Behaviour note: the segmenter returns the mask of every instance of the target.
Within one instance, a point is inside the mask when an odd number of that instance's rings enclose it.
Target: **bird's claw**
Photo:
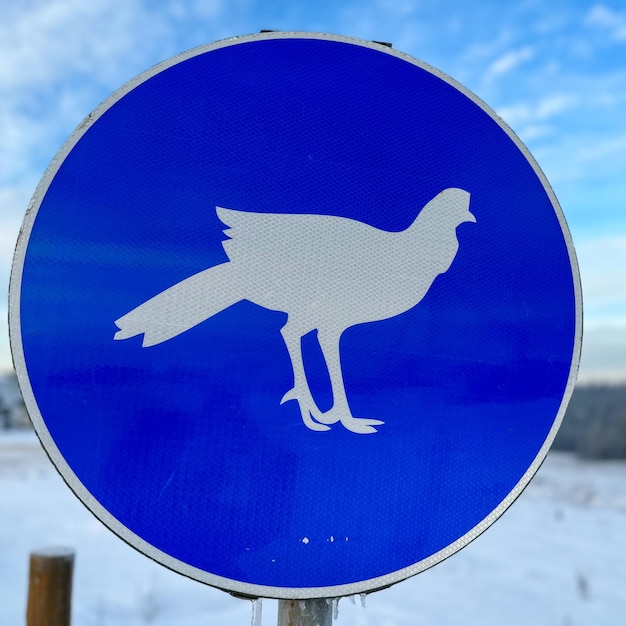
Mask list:
[[[366,418],[358,418],[351,415],[349,409],[341,410],[334,408],[316,417],[316,419],[323,424],[333,424],[340,422],[345,428],[351,432],[359,434],[369,434],[377,432],[376,427],[385,423],[381,420]]]
[[[303,422],[310,430],[321,431],[329,430],[331,425],[340,422],[345,428],[351,432],[359,434],[369,434],[377,432],[376,427],[385,423],[381,420],[365,418],[358,418],[351,415],[349,409],[343,410],[332,408],[328,411],[323,413],[317,407],[312,398],[307,402],[298,391],[295,387],[285,393],[280,402],[281,405],[287,401],[294,400],[298,402]]]
[[[291,400],[296,400],[300,401],[295,388],[293,388],[286,392],[281,399],[280,404],[281,405]]]
[[[317,431],[323,431],[330,430],[330,426],[321,423],[315,420],[322,414],[311,399],[310,403],[305,403],[301,398],[296,389],[297,388],[293,388],[286,393],[285,393],[280,402],[281,405],[286,402],[292,400],[296,400],[299,406],[303,422],[309,429]]]
[[[385,423],[383,421],[375,419],[349,417],[351,418],[344,418],[340,420],[343,426],[348,430],[354,433],[361,434],[369,434],[377,432],[377,429],[373,426],[379,426]]]

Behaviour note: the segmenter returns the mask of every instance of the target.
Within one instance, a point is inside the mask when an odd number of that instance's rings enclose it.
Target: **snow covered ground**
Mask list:
[[[338,626],[478,625],[483,626],[615,626],[623,623],[626,615],[626,462],[593,463],[552,452],[532,483],[502,519],[469,546],[435,568],[381,592],[367,596],[364,609],[360,599],[343,598],[339,605]],[[0,625],[17,626],[25,623],[28,556],[33,549],[58,545],[72,546],[77,552],[74,585],[73,626],[247,626],[251,622],[252,604],[187,579],[156,564],[122,542],[96,520],[70,492],[47,459],[33,433],[0,434]],[[268,626],[277,623],[277,601],[263,601],[263,625]]]

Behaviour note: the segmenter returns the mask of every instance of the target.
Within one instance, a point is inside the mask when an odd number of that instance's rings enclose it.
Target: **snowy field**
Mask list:
[[[591,463],[553,452],[525,492],[502,519],[469,546],[445,562],[424,573],[364,599],[344,598],[339,602],[338,626],[478,625],[483,626],[615,626],[624,623],[626,612],[626,462]],[[28,557],[30,550],[57,545],[72,546],[77,552],[74,586],[73,626],[249,626],[253,605],[170,572],[130,548],[99,523],[70,492],[51,465],[32,433],[0,435],[0,625],[17,626],[25,623]],[[277,601],[263,601],[263,625],[277,624]]]

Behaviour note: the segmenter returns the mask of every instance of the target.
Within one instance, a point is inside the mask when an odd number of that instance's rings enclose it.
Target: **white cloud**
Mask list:
[[[587,214],[589,221],[593,222],[593,211],[597,209],[596,202],[607,202],[620,210],[615,216],[622,218],[626,209],[624,205],[624,173],[626,166],[626,134],[622,133],[613,137],[588,132],[584,134],[571,133],[560,137],[554,142],[544,143],[533,150],[534,156],[542,165],[553,184],[558,182],[573,190],[582,189],[587,195]]]
[[[137,46],[136,27],[142,22],[147,30],[153,31],[158,24],[137,0],[127,0],[122,3],[112,3],[107,0],[92,0],[85,2],[78,0],[53,0],[45,3],[39,3],[15,17],[12,23],[4,27],[0,47],[1,56],[13,60],[0,66],[0,83],[4,89],[24,89],[41,91],[50,85],[66,80],[76,73],[83,74],[91,72],[107,75],[111,68],[111,62],[117,63],[121,55],[132,53],[136,56],[141,53],[141,46]]]
[[[116,81],[118,74],[126,79],[127,58],[142,56],[135,43],[137,23],[144,22],[147,28],[161,35],[162,30],[136,0],[113,4],[107,0],[54,0],[32,3],[21,12],[14,10],[11,21],[0,26],[0,58],[6,59],[0,66],[0,135],[3,139],[0,149],[0,178],[5,184],[23,176],[27,171],[41,166],[40,160],[49,161],[53,155],[50,151],[57,149],[77,124],[111,90],[105,86]]]
[[[576,106],[580,100],[574,94],[557,93],[542,98],[536,102],[521,102],[509,106],[499,107],[496,112],[520,137],[525,143],[554,134],[555,129],[551,121],[562,113]]]
[[[153,4],[148,0],[126,0],[120,3],[110,0],[25,0],[24,3],[0,3],[0,138],[0,186],[14,185],[36,172],[39,177],[58,149],[84,117],[112,92],[134,76],[180,50],[178,42],[199,24],[209,25],[225,8],[224,0],[188,1],[179,5],[186,21],[185,30],[173,15],[171,3]],[[235,6],[239,6],[243,0],[235,0]]]
[[[539,101],[536,107],[536,114],[538,119],[544,120],[554,116],[576,105],[578,100],[577,97],[570,94],[554,94]]]
[[[529,102],[524,102],[498,108],[497,113],[508,123],[513,126],[521,125],[530,123],[543,122],[575,106],[578,102],[578,97],[572,94],[564,93],[557,93],[545,97],[533,103]]]
[[[532,123],[522,127],[519,132],[519,136],[525,144],[552,134],[554,131],[553,127],[546,124],[532,124]]]
[[[487,70],[488,77],[492,78],[509,73],[510,72],[520,65],[534,57],[534,49],[528,45],[521,48],[507,52],[491,63]]]
[[[174,20],[169,4],[151,6],[150,2],[142,0],[126,0],[119,2],[108,0],[49,0],[32,2],[21,11],[13,9],[8,20],[6,10],[0,9],[0,91],[0,102],[3,110],[11,112],[22,109],[31,111],[42,100],[57,99],[69,90],[73,93],[84,91],[91,95],[98,90],[105,96],[135,75],[179,50],[175,44],[180,36],[180,21]],[[184,3],[184,18],[188,20],[187,29],[204,19],[208,24],[224,10],[224,0],[207,0],[206,2]]]
[[[608,31],[612,39],[619,41],[626,41],[626,14],[618,13],[604,5],[596,5],[591,8],[586,17],[586,23],[589,25],[602,28]]]

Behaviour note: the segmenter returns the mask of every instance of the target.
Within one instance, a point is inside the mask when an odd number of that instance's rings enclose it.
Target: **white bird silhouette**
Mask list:
[[[168,288],[116,320],[118,340],[143,334],[143,347],[155,345],[177,336],[241,300],[247,300],[269,309],[288,313],[287,323],[281,330],[292,364],[294,385],[280,401],[297,400],[304,424],[312,430],[328,430],[330,425],[338,422],[354,433],[373,433],[382,420],[353,417],[344,386],[339,350],[340,338],[344,330],[354,325],[391,318],[412,308],[421,301],[437,276],[449,270],[459,248],[456,230],[461,223],[477,221],[469,209],[470,194],[462,189],[450,188],[439,193],[420,211],[411,226],[400,232],[384,231],[348,218],[307,214],[270,214],[239,211],[217,207],[218,218],[228,227],[224,232],[229,238],[222,243],[229,261],[202,271]],[[314,400],[306,378],[301,348],[301,338],[312,330],[317,330],[317,336],[329,374],[334,403],[327,412],[320,411]]]

